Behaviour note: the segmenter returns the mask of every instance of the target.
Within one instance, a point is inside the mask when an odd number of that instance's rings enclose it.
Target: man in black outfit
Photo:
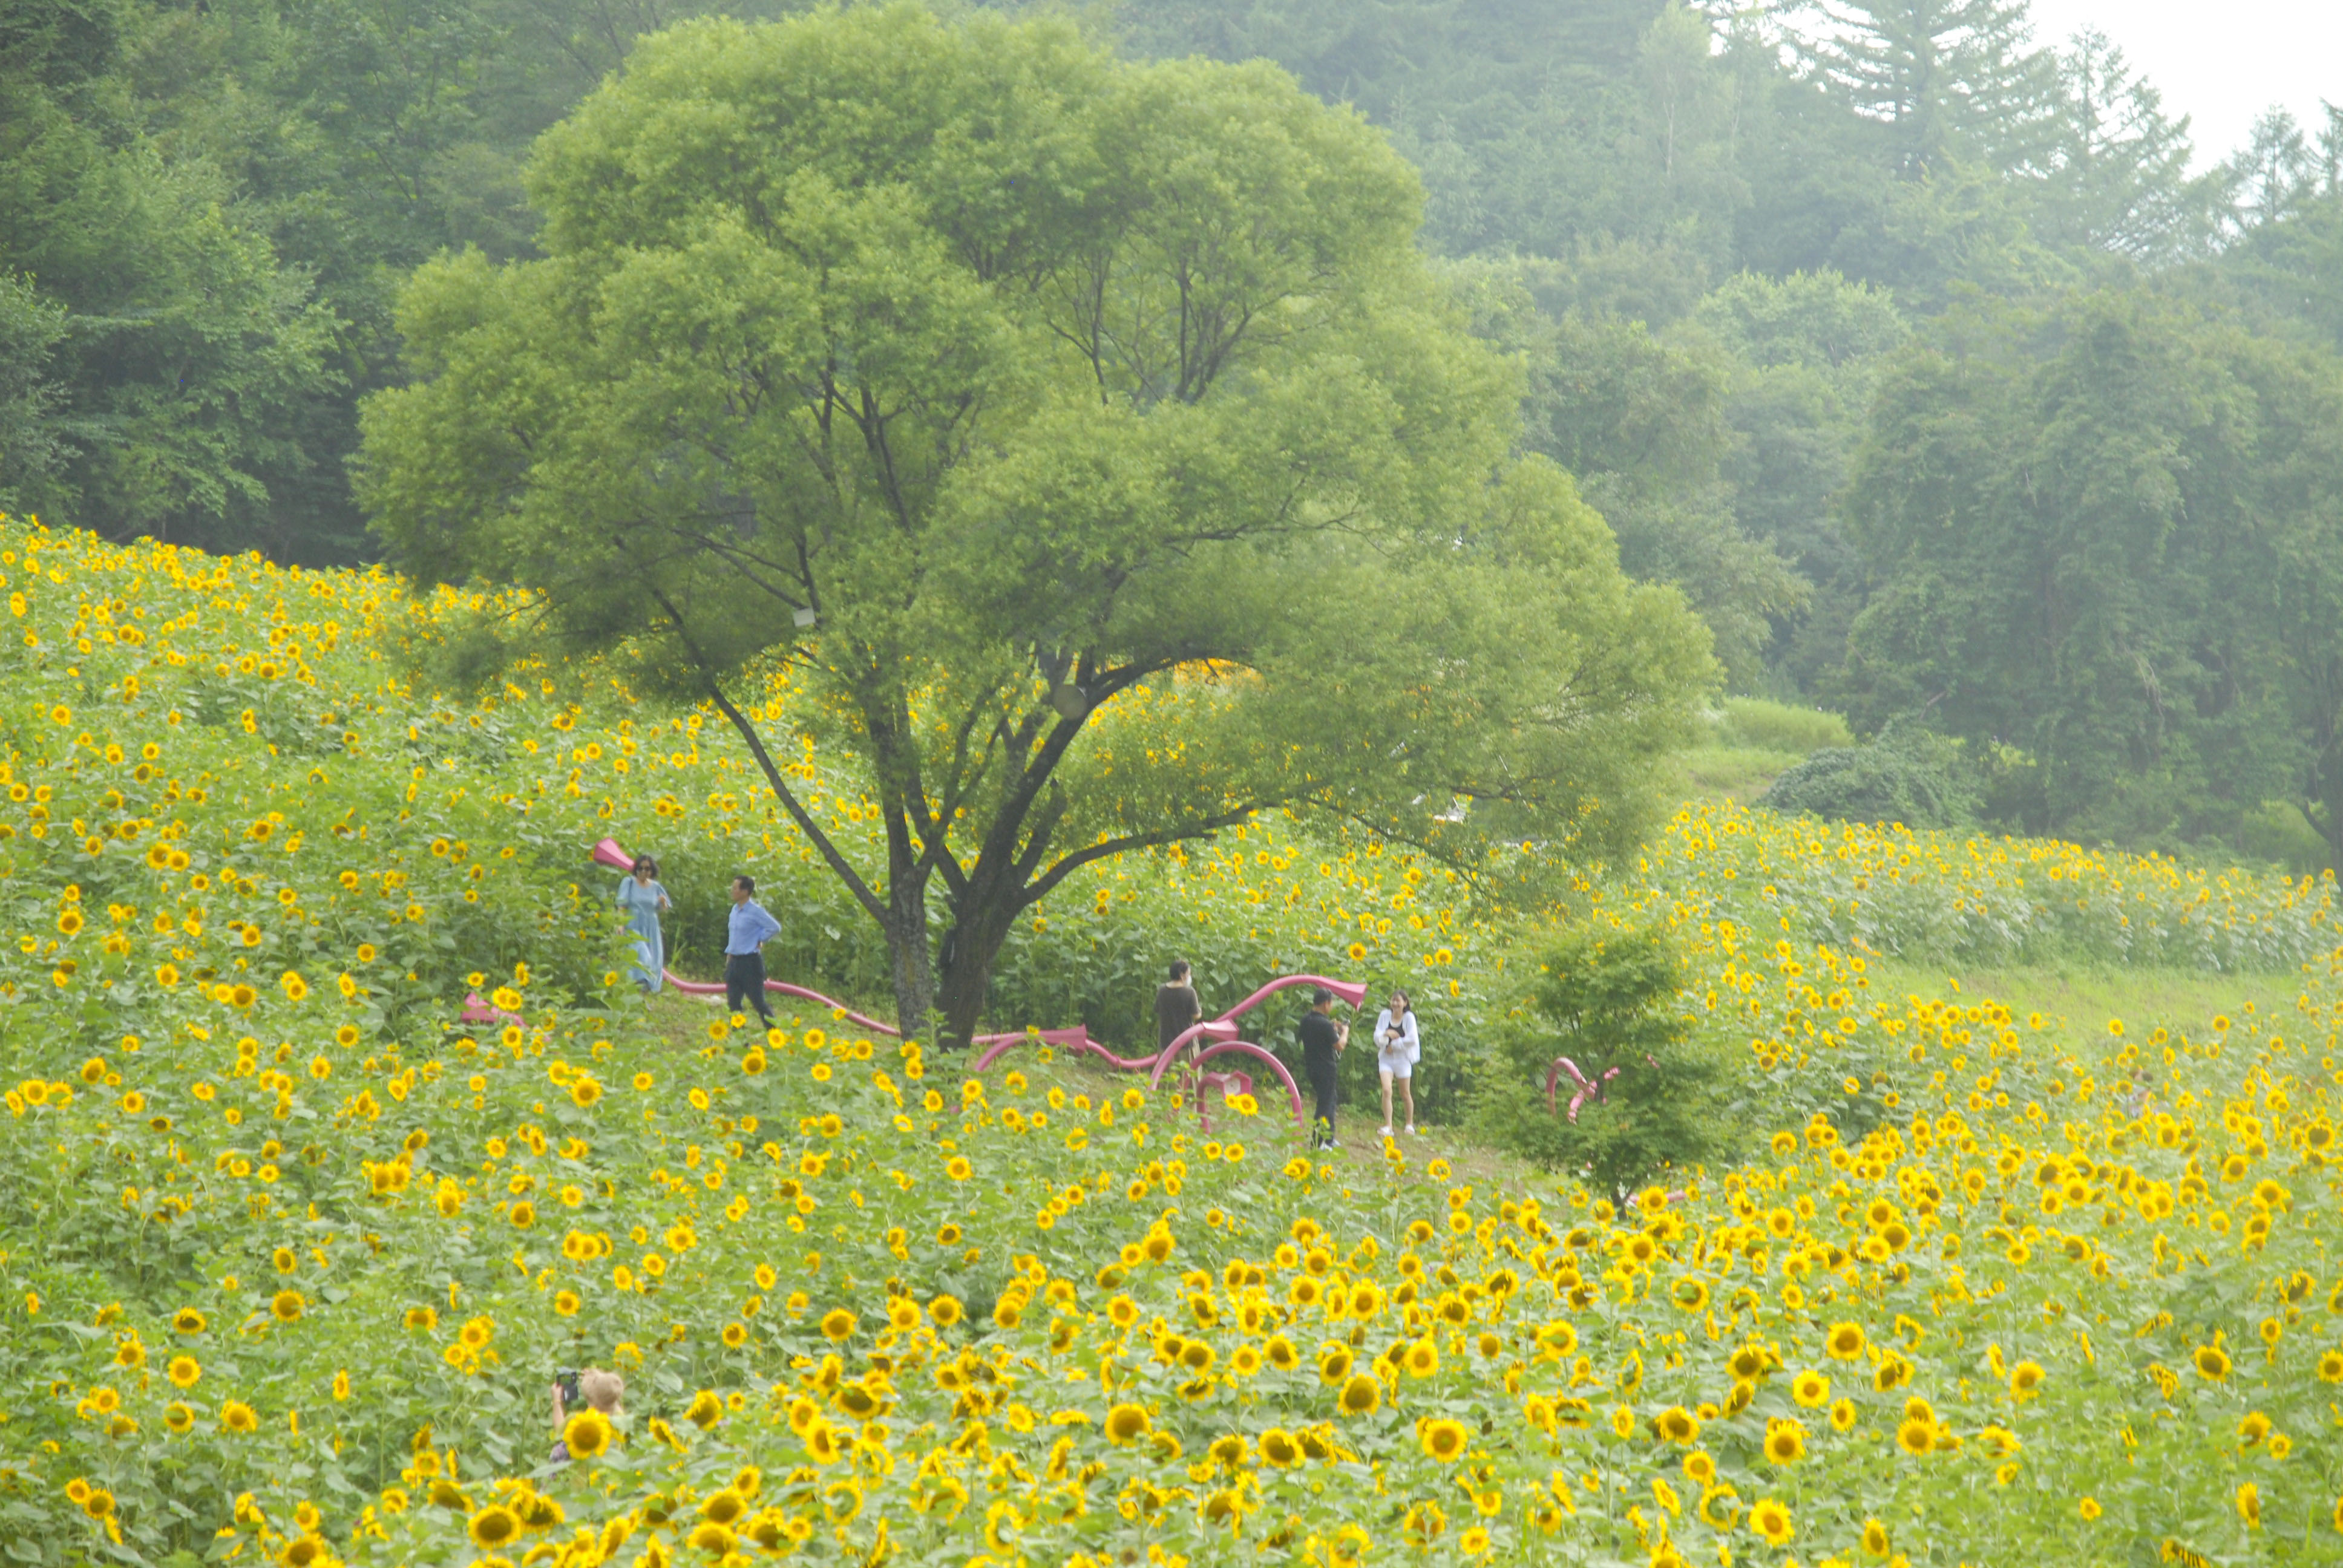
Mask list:
[[[1298,1026],[1297,1034],[1302,1046],[1305,1069],[1317,1102],[1312,1126],[1312,1149],[1339,1149],[1332,1133],[1337,1088],[1336,1069],[1337,1054],[1347,1045],[1348,1025],[1338,1024],[1330,1017],[1334,994],[1322,986],[1313,990],[1310,1007]]]

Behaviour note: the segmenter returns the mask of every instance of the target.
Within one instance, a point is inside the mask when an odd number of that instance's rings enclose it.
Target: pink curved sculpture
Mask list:
[[[1156,1057],[1146,1059],[1135,1066],[1132,1070],[1151,1070],[1160,1060],[1175,1055],[1190,1043],[1200,1039],[1209,1039],[1215,1041],[1238,1039],[1240,1031],[1235,1023],[1218,1020],[1205,1020],[1198,1023],[1176,1035]]]
[[[1215,1019],[1197,1024],[1175,1038],[1157,1057],[1152,1082],[1160,1081],[1164,1067],[1193,1039],[1204,1036],[1233,1040],[1237,1032],[1232,1020],[1255,1008],[1278,990],[1302,985],[1324,986],[1355,1010],[1363,1005],[1367,988],[1363,982],[1347,982],[1311,974],[1283,976],[1272,980]]]
[[[765,982],[765,990],[813,1002],[863,1028],[891,1036],[900,1036],[896,1028],[858,1012],[831,998],[806,988],[769,979]],[[669,969],[662,972],[667,984],[683,994],[712,1001],[723,999],[728,989],[723,983],[686,980]]]
[[[1558,1080],[1565,1071],[1577,1088],[1567,1109],[1568,1120],[1574,1123],[1583,1104],[1591,1099],[1600,1101],[1604,1088],[1610,1080],[1619,1075],[1621,1069],[1614,1066],[1594,1080],[1587,1079],[1574,1062],[1567,1057],[1557,1057],[1550,1066],[1545,1089],[1550,1115],[1556,1109]]]
[[[1302,1100],[1289,1072],[1272,1053],[1239,1039],[1235,1020],[1282,989],[1305,985],[1326,987],[1355,1010],[1363,1004],[1366,985],[1306,973],[1275,978],[1217,1018],[1191,1027],[1153,1057],[1126,1060],[1088,1036],[1086,1026],[980,1035],[970,1043],[984,1048],[969,1070],[980,1074],[1015,1046],[1030,1041],[1091,1054],[1122,1071],[1151,1072],[1150,1090],[1156,1087],[1177,1055],[1196,1039],[1211,1039],[1217,1042],[1197,1055],[1196,1063],[1232,1051],[1257,1057],[1268,1063],[1289,1093],[1298,1123],[1302,1117]],[[899,1029],[858,1012],[833,999],[809,989],[769,979],[764,982],[767,991],[809,1000],[862,1028],[900,1038]],[[635,860],[615,839],[607,837],[593,845],[590,857],[597,864],[630,872]],[[687,980],[665,969],[664,981],[682,994],[712,1000],[724,997],[727,988],[720,983]],[[1199,1085],[1225,1088],[1228,1078],[1241,1081],[1245,1093],[1252,1092],[1251,1074],[1206,1074]],[[466,1022],[489,1021],[473,1015],[473,1009],[487,1007],[477,996],[468,998]]]
[[[1306,1126],[1302,1100],[1297,1086],[1284,1065],[1273,1053],[1256,1044],[1242,1040],[1231,1040],[1211,1046],[1198,1056],[1196,1064],[1200,1069],[1206,1060],[1228,1055],[1239,1055],[1255,1059],[1266,1064],[1286,1090],[1297,1126]],[[1171,1065],[1168,1059],[1160,1059],[1150,1081],[1151,1091],[1158,1087],[1163,1073]],[[1206,1084],[1222,1074],[1203,1074],[1202,1081]],[[1249,1080],[1246,1092],[1251,1092]]]
[[[1282,976],[1267,983],[1243,1000],[1225,1011],[1216,1021],[1226,1022],[1252,1010],[1278,990],[1302,985],[1323,986],[1355,1010],[1363,1006],[1367,989],[1363,982],[1349,982],[1312,974]]]
[[[477,992],[468,993],[459,1020],[467,1025],[486,1023],[510,1024],[526,1026],[526,1020],[518,1014],[498,1009],[483,1000]]]
[[[975,1043],[985,1048],[969,1068],[970,1074],[980,1074],[1006,1052],[1027,1040],[1094,1055],[1121,1071],[1147,1070],[1153,1060],[1127,1060],[1088,1037],[1086,1026],[1077,1026],[1063,1030],[995,1034],[977,1036]]]

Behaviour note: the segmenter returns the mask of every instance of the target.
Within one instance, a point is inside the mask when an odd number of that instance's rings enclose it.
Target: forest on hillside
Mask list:
[[[1525,377],[1521,444],[1560,462],[1615,531],[1629,572],[1679,586],[1710,627],[1729,689],[1843,710],[1872,744],[1958,770],[1965,812],[1994,824],[2153,848],[2217,842],[2308,867],[2343,855],[2343,115],[2314,126],[2266,116],[2247,146],[2197,172],[2188,127],[2102,36],[2036,37],[2023,0],[1832,0],[1702,6],[1674,0],[1111,0],[1075,13],[1131,56],[1275,60],[1322,98],[1356,106],[1422,173],[1423,235],[1478,331],[1514,352]],[[415,267],[448,250],[531,256],[530,146],[626,58],[637,36],[716,9],[753,19],[804,8],[765,0],[0,0],[0,508],[91,528],[317,563],[377,554],[351,488],[359,400],[401,378],[394,305]]]

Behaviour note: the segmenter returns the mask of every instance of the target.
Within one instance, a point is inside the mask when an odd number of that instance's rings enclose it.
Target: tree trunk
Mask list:
[[[899,1030],[906,1040],[919,1038],[926,1032],[929,1015],[937,1000],[928,930],[924,878],[899,877],[890,887],[890,915],[883,928],[890,956]]]
[[[981,901],[957,910],[955,923],[948,941],[937,1005],[941,1013],[943,1044],[955,1049],[971,1041],[987,1000],[991,969],[1020,907],[1013,899]]]
[[[2312,826],[2327,839],[2330,865],[2339,876],[2343,876],[2343,735],[2330,740],[2314,767],[2312,809],[2305,812]]]

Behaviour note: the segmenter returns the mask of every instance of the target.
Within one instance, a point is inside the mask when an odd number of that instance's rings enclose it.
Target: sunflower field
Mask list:
[[[584,853],[605,834],[661,856],[678,969],[709,972],[728,878],[746,869],[784,925],[771,971],[867,997],[880,975],[870,943],[713,720],[640,702],[592,668],[517,670],[485,698],[432,691],[406,651],[468,603],[375,574],[311,572],[1,524],[5,957],[0,960],[0,1561],[30,1564],[859,1564],[1553,1563],[1974,1564],[2343,1563],[2343,1286],[2335,1141],[2343,959],[2335,884],[2036,843],[1822,825],[1693,802],[1631,865],[1589,878],[1566,918],[1668,928],[1683,953],[1684,1019],[1737,1062],[1745,1143],[1729,1166],[1682,1171],[1626,1206],[1495,1158],[1448,1127],[1388,1146],[1369,1136],[1312,1158],[1272,1084],[1212,1116],[1037,1044],[970,1078],[960,1060],[801,1010],[769,1031],[626,984],[610,883]],[[1409,985],[1425,1019],[1428,1101],[1486,1068],[1475,1034],[1510,1008],[1520,930],[1474,918],[1468,888],[1409,855],[1272,819],[1186,850],[1100,863],[1062,888],[1003,955],[993,1027],[1087,1022],[1101,1040],[1135,1041],[1162,960],[1192,957],[1212,1000],[1300,970]],[[1924,961],[2181,974],[2220,1004],[2094,1018],[1916,979]],[[553,1380],[588,1366],[625,1380],[618,1414],[573,1413],[554,1463]],[[852,778],[807,749],[791,760],[824,817],[849,833],[867,814]],[[466,1025],[471,991],[506,1016]]]

